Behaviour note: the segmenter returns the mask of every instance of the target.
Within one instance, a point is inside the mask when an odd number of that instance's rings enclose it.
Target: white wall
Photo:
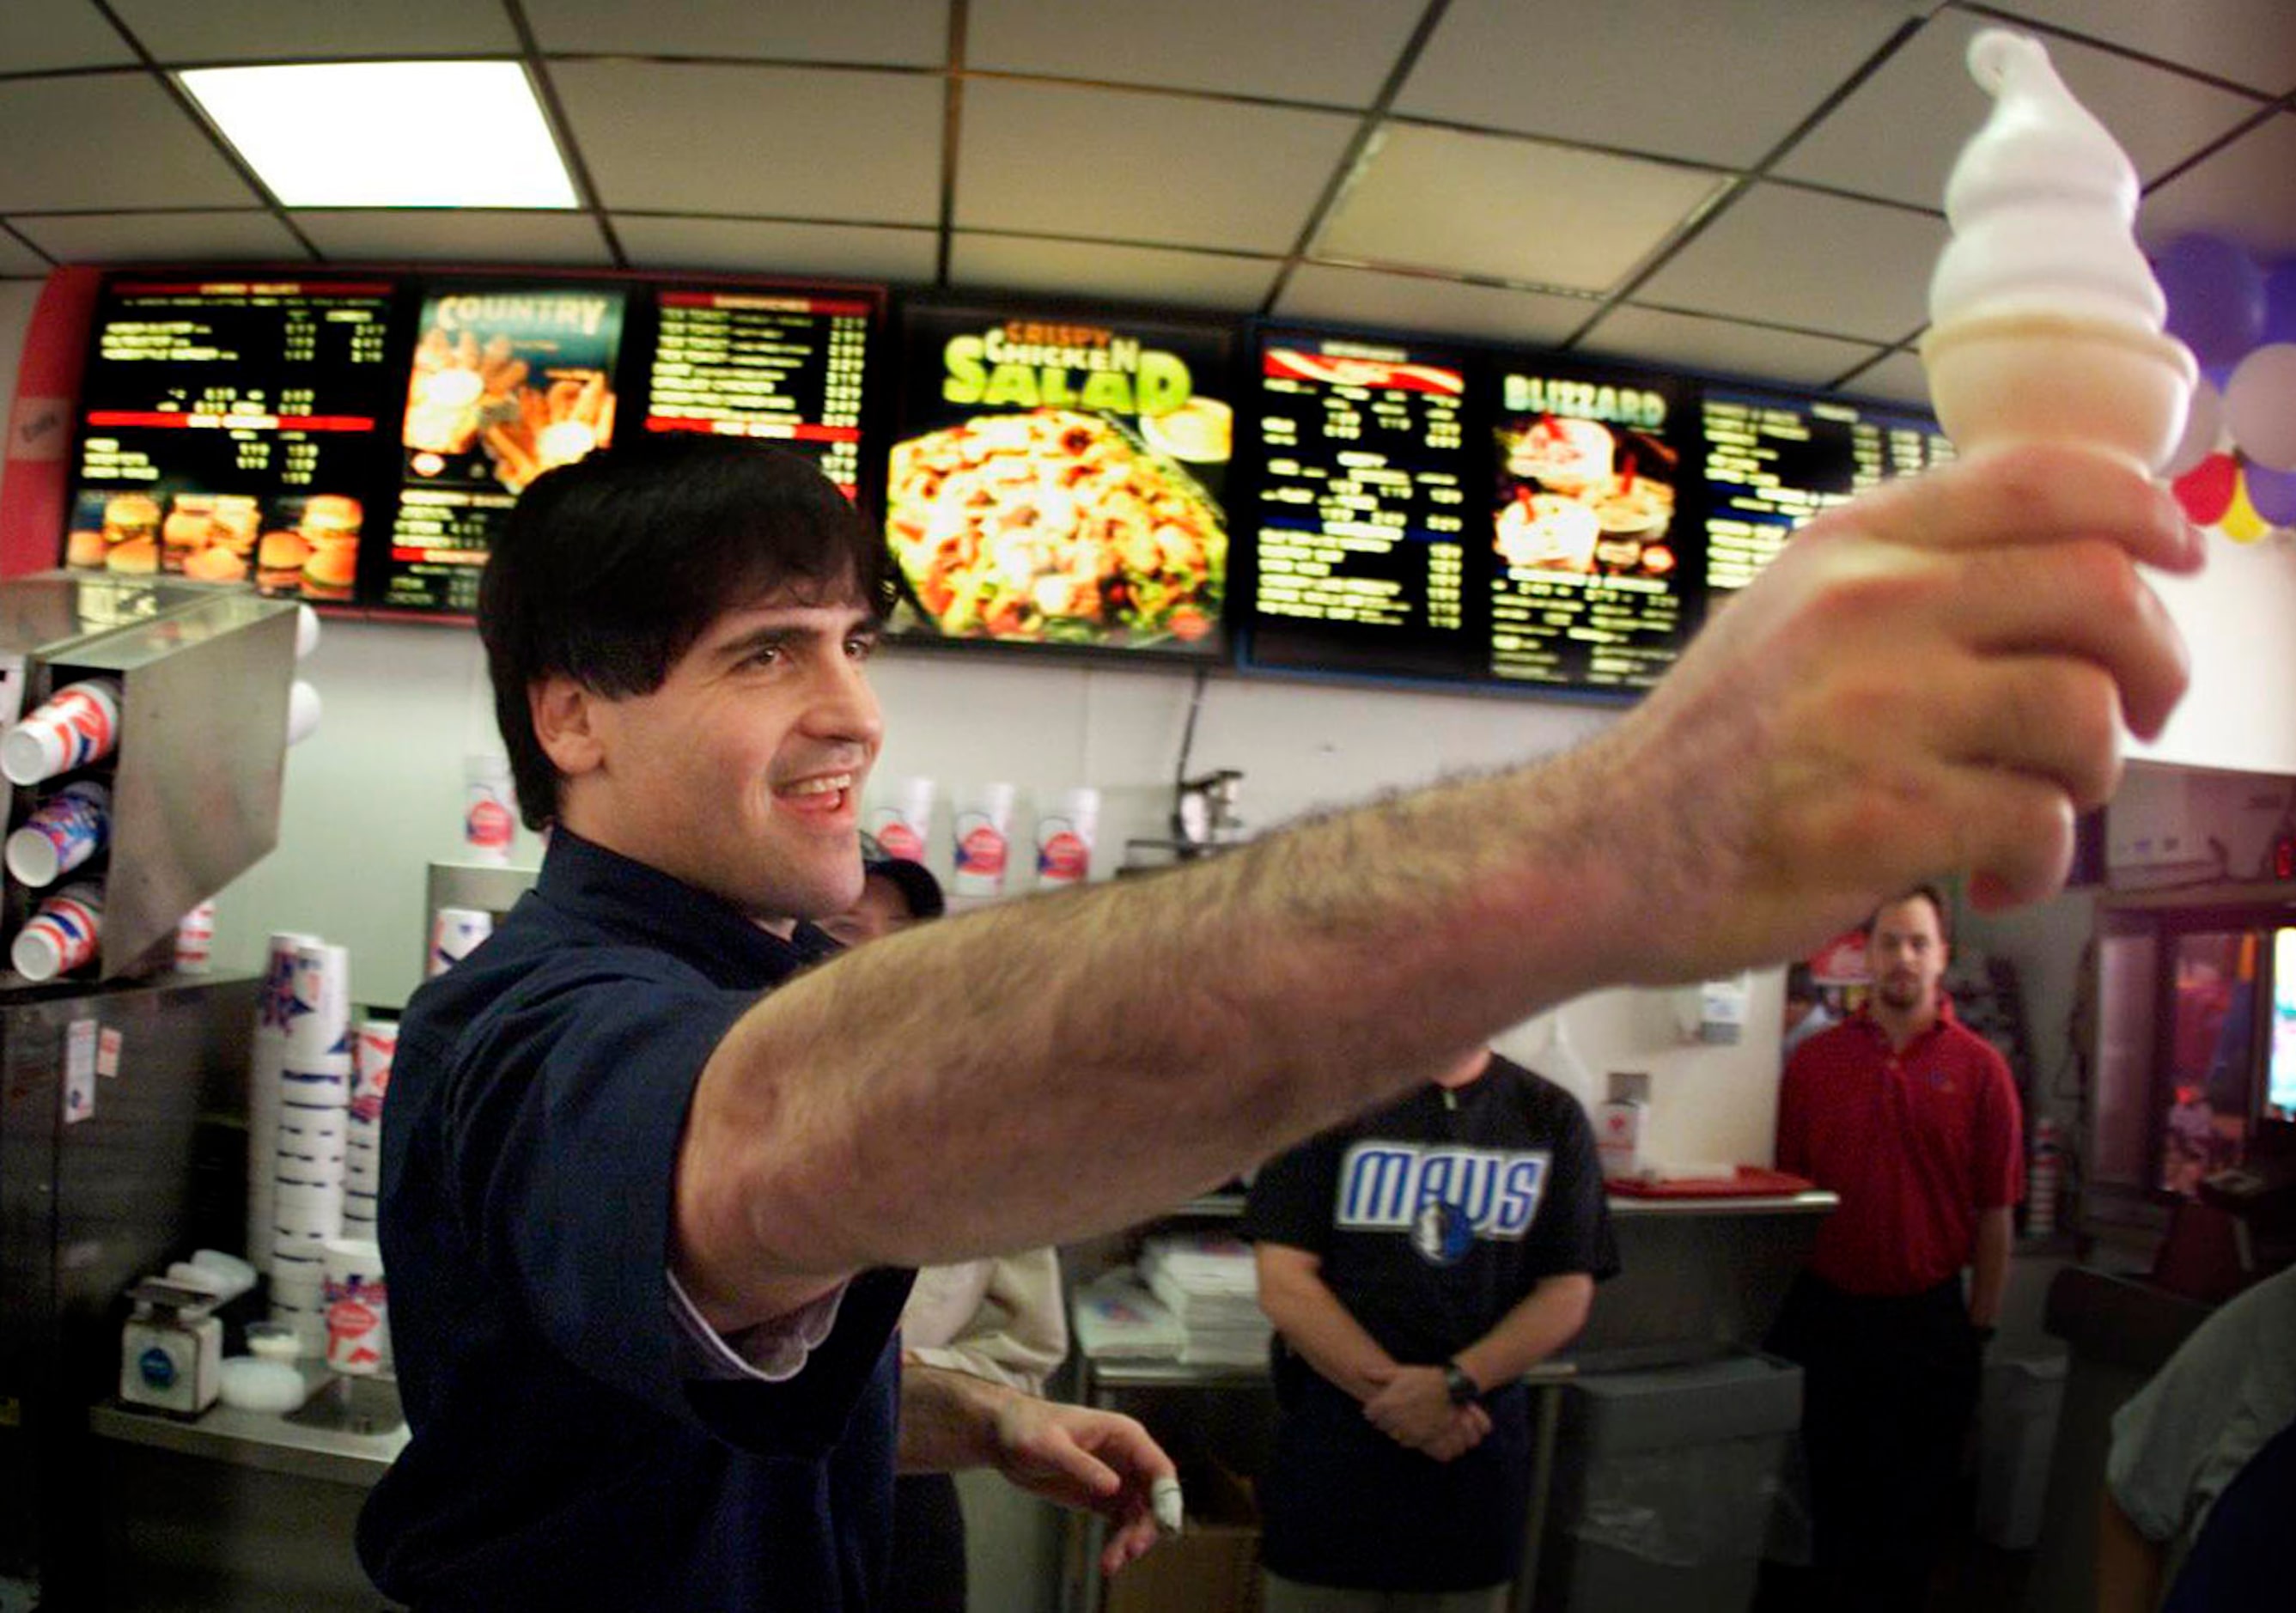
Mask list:
[[[312,929],[352,948],[355,999],[396,1006],[416,984],[424,939],[424,866],[458,855],[464,753],[494,747],[491,712],[476,635],[456,627],[331,621],[305,671],[326,703],[321,729],[289,756],[279,849],[217,898],[217,967],[254,970],[272,929]],[[878,777],[921,773],[939,781],[943,797],[931,859],[947,874],[949,793],[968,783],[1005,779],[1042,792],[1089,782],[1104,791],[1101,872],[1113,871],[1127,836],[1161,837],[1193,682],[1185,673],[1029,664],[892,650],[876,662],[890,733]],[[1546,702],[1220,677],[1207,684],[1190,766],[1242,769],[1242,814],[1255,829],[1395,787],[1555,751],[1603,729],[1610,712]],[[1649,1146],[1658,1159],[1764,1161],[1768,1156],[1776,1073],[1777,985],[1775,972],[1758,979],[1746,1044],[1722,1048],[1685,1047],[1668,993],[1603,992],[1569,1009],[1571,1041],[1589,1070],[1578,1095],[1597,1101],[1604,1069],[1650,1070],[1655,1085]],[[1546,1027],[1535,1023],[1501,1043],[1536,1067],[1546,1064]],[[522,834],[518,860],[531,863],[537,848]]]
[[[2192,652],[2193,681],[2186,697],[2158,741],[2134,745],[2132,757],[2194,767],[2282,774],[2296,773],[2296,534],[2280,530],[2254,544],[2235,544],[2219,534],[2210,535],[2207,567],[2197,577],[2155,577],[2154,585]]]

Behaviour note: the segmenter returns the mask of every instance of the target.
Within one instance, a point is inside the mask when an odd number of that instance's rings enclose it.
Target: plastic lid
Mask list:
[[[290,1361],[236,1355],[222,1362],[219,1376],[220,1398],[226,1406],[250,1411],[283,1413],[299,1409],[308,1395],[303,1375]]]
[[[12,833],[5,841],[4,862],[8,873],[20,883],[33,887],[44,887],[53,881],[61,872],[61,856],[52,839],[29,825]]]
[[[291,1362],[298,1356],[299,1347],[296,1331],[292,1327],[272,1322],[250,1323],[246,1330],[247,1346],[252,1355],[268,1360]]]

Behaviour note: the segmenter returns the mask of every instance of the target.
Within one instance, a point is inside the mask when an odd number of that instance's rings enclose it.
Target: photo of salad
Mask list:
[[[1218,622],[1226,569],[1226,533],[1218,507],[1180,463],[1151,450],[1106,417],[1062,408],[980,415],[898,444],[892,451],[887,495],[889,543],[914,606],[939,632],[953,636],[1127,647],[1193,643],[1210,635]]]

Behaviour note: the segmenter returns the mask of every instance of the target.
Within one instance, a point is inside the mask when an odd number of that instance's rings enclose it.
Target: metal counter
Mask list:
[[[313,1380],[314,1397],[295,1413],[250,1412],[218,1404],[190,1420],[111,1403],[91,1409],[88,1423],[94,1436],[287,1477],[372,1488],[409,1441],[409,1432],[386,1385],[335,1379],[308,1364],[305,1376]]]

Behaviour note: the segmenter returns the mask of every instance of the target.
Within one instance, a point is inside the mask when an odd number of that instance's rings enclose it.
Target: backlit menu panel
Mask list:
[[[1678,493],[1686,461],[1695,468],[1695,395],[1687,382],[1656,374],[1544,364],[1502,366],[1496,426],[1496,487],[1492,513],[1490,672],[1501,679],[1588,691],[1632,691],[1649,687],[1677,659],[1696,620],[1695,570],[1684,566],[1685,536],[1695,530],[1678,516]]]
[[[650,358],[647,430],[696,431],[768,438],[816,458],[830,479],[852,497],[858,486],[867,345],[877,304],[859,296],[694,290],[661,291],[656,299],[657,329]]]
[[[1476,457],[1468,447],[1470,379],[1463,360],[1453,353],[1298,332],[1267,332],[1260,342],[1251,660],[1264,666],[1455,678],[1475,676],[1482,670],[1483,602],[1476,584],[1487,569],[1472,553],[1488,542]]]
[[[1909,413],[1878,411],[1842,402],[1710,388],[1702,405],[1708,495],[1706,581],[1710,591],[1726,594],[1744,586],[1781,551],[1795,528],[1816,514],[1886,479],[1918,472],[1954,457],[1951,445],[1929,421]]]
[[[127,277],[112,280],[100,301],[95,340],[84,386],[66,565],[130,574],[167,571],[215,583],[255,580],[266,592],[347,603],[356,585],[361,535],[378,491],[377,453],[404,386],[390,356],[397,286],[390,281]]]

